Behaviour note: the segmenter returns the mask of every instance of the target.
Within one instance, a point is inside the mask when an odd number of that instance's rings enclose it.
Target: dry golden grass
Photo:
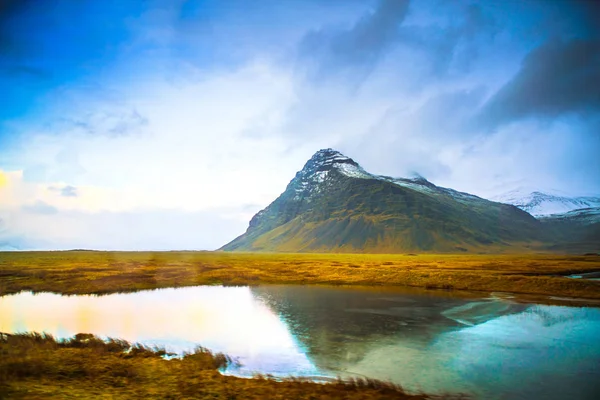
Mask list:
[[[113,399],[291,399],[346,399],[350,400],[369,399],[426,399],[431,397],[423,395],[408,395],[398,386],[382,382],[367,380],[322,384],[291,379],[282,381],[262,378],[246,379],[219,374],[219,368],[227,365],[228,359],[220,354],[213,354],[202,348],[179,359],[164,360],[161,356],[165,351],[130,344],[121,340],[111,340],[104,342],[90,334],[80,334],[66,341],[56,341],[50,336],[33,333],[14,335],[0,334],[0,399],[88,399],[92,398]]]
[[[68,252],[0,252],[0,295],[27,290],[37,292],[48,291],[66,294],[98,294],[158,288],[213,284],[234,285],[278,284],[336,284],[406,286],[481,291],[495,291],[596,299],[600,299],[600,281],[578,280],[559,276],[574,273],[600,270],[600,255],[570,256],[539,254],[511,255],[447,255],[423,254],[419,255],[351,254],[294,254],[206,252],[115,252],[72,251]]]

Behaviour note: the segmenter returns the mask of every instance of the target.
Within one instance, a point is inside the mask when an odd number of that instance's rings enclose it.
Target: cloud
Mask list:
[[[493,12],[481,5],[467,2],[461,3],[428,3],[390,0],[378,2],[376,8],[365,13],[349,27],[325,26],[312,30],[305,35],[299,46],[299,68],[307,73],[308,77],[319,82],[326,80],[344,80],[344,84],[355,89],[376,70],[385,69],[388,85],[406,86],[409,81],[417,88],[445,78],[447,74],[466,75],[479,61],[480,56],[491,46],[500,29],[499,23],[493,18]]]
[[[188,206],[178,206],[170,200],[156,201],[160,186],[147,193],[132,191],[127,192],[87,187],[78,189],[78,197],[56,196],[57,191],[70,190],[70,186],[54,183],[50,189],[42,184],[23,181],[21,173],[11,171],[8,175],[8,184],[0,190],[0,246],[24,249],[61,249],[84,248],[123,250],[172,249],[194,249],[205,250],[216,249],[245,230],[248,220],[265,204],[247,204],[229,206],[193,208],[195,199],[187,200]]]
[[[48,190],[59,193],[60,196],[67,197],[77,197],[78,195],[78,190],[75,186],[67,185],[63,187],[48,186]]]
[[[58,212],[57,208],[46,203],[43,201],[39,200],[32,204],[27,204],[22,206],[22,210],[29,213],[37,214],[50,215],[55,214]]]
[[[369,12],[361,17],[350,29],[323,28],[309,32],[300,43],[300,55],[312,61],[313,75],[318,78],[333,74],[337,75],[349,69],[361,69],[363,73],[367,73],[384,53],[398,38],[398,28],[407,15],[409,0],[381,0],[374,11]]]
[[[498,127],[496,131],[489,134],[472,137],[461,146],[457,146],[444,153],[444,162],[452,167],[450,176],[445,177],[439,183],[447,186],[450,184],[468,192],[489,196],[507,191],[507,188],[522,186],[533,187],[539,190],[559,190],[572,195],[599,195],[598,174],[600,167],[600,159],[596,156],[600,151],[600,137],[590,135],[585,118],[574,116],[565,116],[551,122],[535,119],[524,121],[517,124],[509,124]],[[599,126],[597,121],[592,125]]]
[[[569,41],[555,40],[548,42],[531,52],[524,60],[520,71],[495,94],[491,97],[483,109],[479,118],[483,125],[493,128],[503,124],[530,117],[550,118],[573,112],[600,112],[600,41],[575,39]]]
[[[573,17],[574,23],[577,24],[580,29],[583,29],[584,36],[593,37],[600,37],[600,2],[593,0],[583,0],[581,1],[571,2],[571,5],[574,9]]]
[[[21,0],[5,0],[0,3],[0,51],[5,52],[14,50],[16,45],[14,35],[10,28],[14,18],[22,14],[32,5],[33,1]]]
[[[483,5],[464,3],[441,3],[434,6],[428,11],[437,16],[429,15],[433,20],[431,24],[416,23],[408,19],[400,31],[400,41],[414,53],[424,58],[421,67],[427,72],[426,79],[437,81],[448,78],[448,74],[463,75],[471,70],[487,47],[493,45],[493,39],[500,30],[498,24],[489,11],[484,9]],[[439,20],[439,14],[446,14],[444,19]]]
[[[20,213],[13,213],[8,231],[4,236],[0,231],[0,240],[27,249],[57,249],[90,248],[102,250],[167,250],[178,249],[201,250],[214,250],[232,239],[246,228],[247,222],[225,216],[213,209],[202,212],[184,212],[170,209],[155,209],[143,211],[90,213],[71,211],[61,211],[53,213],[27,211]],[[15,238],[21,238],[18,242]]]
[[[57,120],[52,123],[52,129],[58,131],[65,131],[87,135],[95,135],[118,136],[125,135],[140,134],[148,124],[148,118],[142,115],[136,109],[126,110],[115,107],[114,108],[102,107],[102,108],[71,116],[66,116]]]
[[[232,71],[200,76],[185,76],[184,82],[175,83],[159,78],[142,88],[129,88],[128,97],[121,99],[125,105],[139,107],[140,115],[153,115],[147,124],[141,126],[139,135],[112,135],[92,134],[76,129],[63,129],[64,125],[45,122],[26,126],[27,134],[9,151],[3,150],[2,161],[23,168],[12,172],[11,184],[0,193],[0,209],[21,210],[22,204],[27,204],[26,211],[41,212],[43,207],[33,207],[31,203],[39,200],[63,212],[96,213],[141,213],[159,209],[183,213],[203,212],[207,210],[245,225],[253,213],[264,207],[284,189],[289,179],[314,150],[311,144],[288,152],[289,146],[274,133],[279,131],[282,115],[293,99],[288,75],[269,64],[257,62]],[[89,109],[90,103],[85,96],[73,100],[70,114],[60,118],[75,116]],[[101,114],[113,104],[93,101],[94,111]],[[266,136],[247,136],[247,130],[260,131]],[[94,119],[92,123],[103,127],[104,119]],[[176,236],[188,234],[177,231]]]
[[[12,65],[0,68],[0,74],[7,75],[14,78],[23,78],[24,80],[28,79],[41,80],[46,80],[52,77],[50,72],[45,70],[29,66],[23,65]]]
[[[447,177],[453,167],[443,162],[443,154],[450,148],[455,147],[472,136],[472,132],[467,129],[465,123],[477,108],[484,94],[483,89],[475,88],[471,90],[454,90],[424,97],[418,101],[414,100],[412,105],[407,104],[401,107],[391,107],[378,119],[373,121],[367,134],[344,139],[341,144],[349,154],[357,154],[364,166],[374,172],[387,175],[405,176],[415,171],[433,181]]]

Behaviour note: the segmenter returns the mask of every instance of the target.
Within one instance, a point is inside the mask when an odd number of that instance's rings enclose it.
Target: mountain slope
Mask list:
[[[530,190],[523,188],[519,188],[501,195],[493,197],[491,200],[514,205],[523,210],[537,217],[567,212],[578,209],[594,207],[600,207],[600,197],[569,197],[560,193],[551,193],[534,190]]]
[[[514,206],[493,202],[465,193],[439,187],[419,176],[412,178],[394,178],[369,174],[353,160],[332,149],[325,149],[317,152],[295,176],[281,195],[272,204],[252,217],[247,232],[221,248],[222,250],[311,252],[384,252],[425,251],[453,252],[462,251],[484,251],[527,246],[539,235],[540,223],[530,215]]]
[[[579,252],[600,252],[600,207],[575,210],[563,213],[539,217],[539,219],[545,232],[555,239],[555,243],[546,246],[547,249],[556,251]]]

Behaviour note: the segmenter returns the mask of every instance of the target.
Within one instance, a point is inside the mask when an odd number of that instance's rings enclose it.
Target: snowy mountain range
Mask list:
[[[511,204],[531,214],[536,217],[541,217],[556,214],[561,214],[576,210],[590,208],[600,207],[600,197],[585,196],[575,197],[570,197],[562,193],[554,191],[547,191],[533,190],[525,188],[519,188],[498,196],[492,197],[491,200],[507,204]]]

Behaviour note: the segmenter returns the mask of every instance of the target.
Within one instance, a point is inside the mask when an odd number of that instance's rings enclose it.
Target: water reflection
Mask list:
[[[343,288],[305,287],[279,287],[269,286],[252,288],[255,296],[276,311],[287,324],[292,332],[304,345],[310,358],[319,369],[343,376],[363,376],[400,383],[409,389],[431,392],[455,391],[477,393],[479,388],[463,378],[457,371],[450,367],[455,351],[437,345],[447,333],[463,330],[467,326],[485,322],[503,315],[509,315],[522,312],[530,307],[500,298],[480,299],[454,297],[448,293],[417,290],[350,290]]]
[[[93,333],[102,337],[116,337],[152,345],[165,346],[167,350],[177,352],[188,351],[199,345],[234,356],[244,365],[238,369],[240,374],[251,374],[256,371],[278,375],[286,375],[295,370],[304,375],[316,375],[316,371],[306,356],[299,348],[284,322],[261,302],[255,300],[247,287],[196,287],[192,288],[168,289],[102,296],[62,296],[46,293],[38,294],[24,293],[0,297],[0,332],[44,331],[59,337],[68,337],[80,332]]]
[[[370,289],[288,286],[265,286],[261,287],[202,287],[158,290],[98,297],[24,293],[0,298],[0,332],[43,331],[65,337],[82,331],[163,346],[172,351],[189,350],[198,344],[237,357],[244,366],[230,369],[230,373],[248,375],[254,371],[279,375],[297,375],[364,376],[401,383],[410,389],[430,392],[459,391],[472,394],[479,398],[518,399],[600,398],[600,309],[517,304],[509,299],[496,297],[483,299],[464,294],[392,289]]]

